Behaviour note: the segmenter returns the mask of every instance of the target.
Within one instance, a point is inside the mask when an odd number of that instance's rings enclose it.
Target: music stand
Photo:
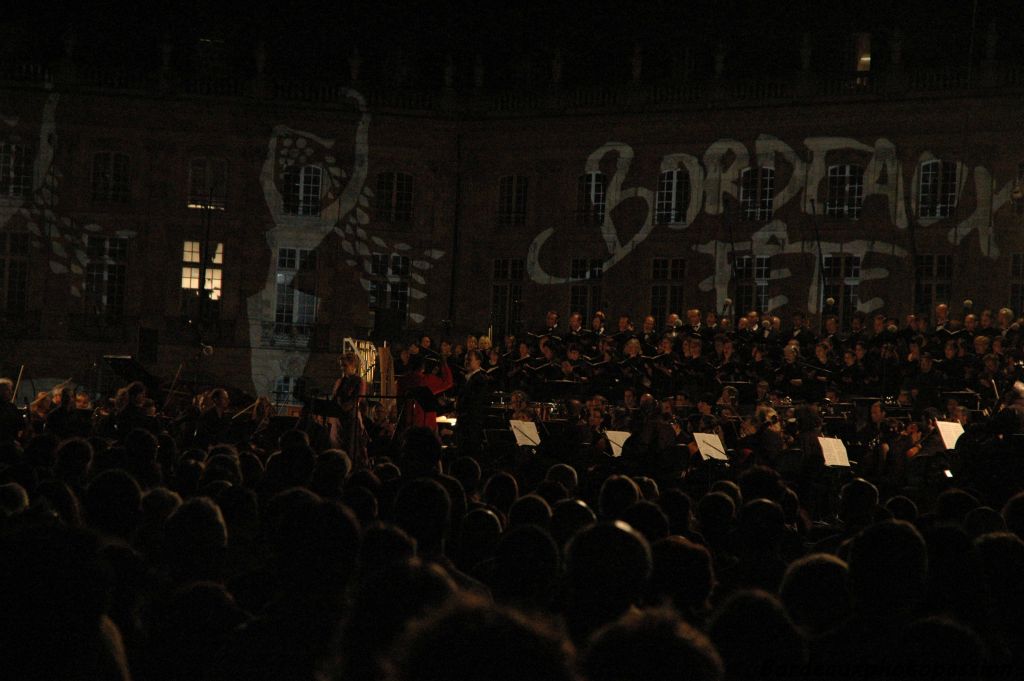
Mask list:
[[[630,436],[629,431],[605,431],[604,435],[607,439],[611,449],[612,456],[616,458],[620,457],[622,454],[623,447],[626,441]]]
[[[698,447],[698,450],[703,460],[708,461],[713,460],[727,462],[728,456],[726,449],[720,437],[717,434],[694,432],[693,437]]]
[[[826,466],[832,468],[850,468],[850,463],[845,446],[841,439],[828,437],[817,437],[821,447],[823,456]]]
[[[541,437],[536,424],[532,421],[510,420],[509,425],[518,446],[535,447],[540,446]]]
[[[958,422],[937,421],[936,425],[943,443],[947,450],[955,450],[957,441],[964,433],[964,427]]]

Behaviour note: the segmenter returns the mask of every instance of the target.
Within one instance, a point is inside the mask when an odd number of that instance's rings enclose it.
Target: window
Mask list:
[[[599,172],[590,172],[579,177],[577,190],[577,207],[576,216],[578,226],[599,226],[604,223],[605,211],[605,195],[606,187],[604,174]]]
[[[582,314],[585,321],[589,321],[597,310],[601,309],[601,282],[603,275],[603,261],[599,259],[573,258],[571,262],[571,277],[575,280],[580,279],[584,281],[572,285],[570,291],[570,312],[578,312]]]
[[[226,184],[227,174],[225,161],[219,159],[203,158],[195,158],[190,161],[189,168],[189,193],[187,207],[194,209],[203,209],[224,210],[226,206]]]
[[[202,245],[200,241],[185,241],[183,247],[181,287],[184,290],[193,290],[198,292],[202,266],[203,262],[201,257]],[[215,301],[220,300],[222,289],[223,243],[209,244],[213,247],[207,259],[205,269],[205,282],[204,289],[210,292],[209,299]]]
[[[526,221],[526,213],[528,182],[528,178],[521,176],[505,176],[500,179],[499,188],[499,199],[498,222],[501,227],[509,227],[524,226]]]
[[[690,181],[688,172],[682,168],[661,173],[656,197],[655,220],[656,224],[672,224],[681,225],[685,223],[690,200]]]
[[[745,219],[763,222],[770,220],[773,213],[774,185],[774,168],[747,168],[741,173],[740,196],[740,201],[742,213]]]
[[[283,208],[285,214],[291,215],[316,217],[320,215],[321,203],[322,169],[317,166],[291,166],[284,171],[284,181]]]
[[[491,321],[494,333],[501,335],[517,334],[520,330],[522,315],[522,285],[525,270],[523,258],[503,258],[494,260],[492,283],[492,304]]]
[[[281,411],[285,411],[280,407],[296,406],[300,404],[293,395],[298,379],[290,376],[283,376],[276,379],[272,393],[273,404]]]
[[[315,254],[308,249],[280,248],[278,253],[276,281],[275,332],[295,331],[301,334],[309,334],[315,322],[318,302],[315,295],[297,289],[294,285],[295,275],[302,270],[315,270]]]
[[[737,309],[742,313],[753,310],[760,312],[766,312],[768,307],[768,288],[770,273],[770,256],[741,255],[736,257],[734,261],[734,268],[736,279],[736,301]]]
[[[369,299],[371,311],[378,312],[388,310],[396,314],[403,321],[407,318],[409,307],[409,291],[410,257],[396,254],[373,254],[371,258],[371,276],[369,288]]]
[[[830,298],[836,299],[835,306],[841,325],[848,324],[859,303],[858,288],[860,282],[861,258],[856,256],[841,254],[823,256],[822,261],[823,270],[822,283],[823,300]]]
[[[1014,311],[1024,310],[1024,253],[1016,253],[1012,255],[1011,270],[1011,282],[1009,306]]]
[[[916,276],[915,293],[915,301],[916,309],[922,311],[931,311],[938,303],[948,303],[951,297],[951,285],[953,273],[953,255],[932,255],[918,255],[915,260],[915,272]]]
[[[859,218],[863,203],[863,182],[864,170],[861,166],[853,165],[833,165],[828,168],[828,192],[825,209],[826,216],[854,219]]]
[[[919,218],[944,218],[953,215],[956,209],[957,201],[957,166],[955,162],[942,160],[933,160],[922,163],[920,167],[919,194]]]
[[[25,313],[27,307],[27,292],[28,270],[29,236],[28,232],[0,232],[0,313],[17,315]]]
[[[94,202],[103,203],[128,203],[130,199],[130,169],[128,154],[109,152],[99,152],[93,156],[93,172],[92,185]]]
[[[102,237],[89,235],[87,242],[87,251],[88,261],[86,265],[84,288],[89,311],[113,317],[123,316],[125,298],[128,240],[123,237]]]
[[[652,262],[652,278],[650,314],[657,320],[665,320],[670,312],[681,313],[683,308],[683,288],[685,276],[685,260],[681,258],[655,258]]]
[[[398,172],[386,172],[378,174],[376,202],[377,219],[384,222],[398,224],[409,224],[412,219],[413,197],[413,178],[410,174]]]
[[[31,194],[33,187],[33,150],[23,145],[6,143],[1,143],[0,148],[0,197],[23,198]]]
[[[1011,194],[1011,198],[1014,206],[1014,210],[1016,215],[1020,216],[1024,215],[1024,162],[1018,164],[1018,168],[1016,181]]]

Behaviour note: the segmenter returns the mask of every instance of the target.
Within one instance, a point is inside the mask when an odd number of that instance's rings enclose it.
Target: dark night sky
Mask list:
[[[107,3],[71,2],[19,3],[0,28],[0,53],[45,61],[60,53],[63,37],[74,26],[77,60],[116,68],[155,69],[160,62],[159,44],[167,37],[175,46],[174,67],[186,71],[194,66],[198,39],[211,36],[223,41],[222,58],[230,70],[245,75],[252,70],[253,47],[260,39],[266,43],[270,73],[314,79],[347,77],[347,60],[354,44],[363,56],[365,80],[380,80],[400,53],[410,66],[410,82],[431,86],[439,84],[446,55],[455,56],[461,81],[468,80],[475,54],[484,56],[490,86],[523,84],[515,76],[531,70],[535,82],[545,83],[552,53],[558,48],[564,52],[566,83],[620,81],[628,78],[630,54],[638,41],[644,49],[646,79],[668,76],[672,64],[688,61],[698,75],[710,74],[716,44],[727,46],[726,72],[734,76],[771,76],[798,68],[801,34],[810,31],[814,35],[815,69],[839,70],[852,33],[866,30],[873,33],[875,64],[885,64],[886,43],[895,25],[904,31],[904,60],[910,67],[965,65],[975,0],[943,2],[914,0],[793,0],[774,3],[748,0],[717,0],[624,2],[609,10],[604,3],[531,0],[335,1],[310,0],[231,2],[201,2],[197,0],[134,2],[115,0]],[[981,59],[990,20],[999,24],[999,59],[1017,63],[1024,55],[1024,4],[1018,0],[977,0],[976,61]]]

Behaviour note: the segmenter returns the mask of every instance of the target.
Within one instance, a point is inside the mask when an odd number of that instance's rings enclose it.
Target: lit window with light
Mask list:
[[[202,244],[198,241],[185,241],[183,247],[181,285],[182,290],[194,290],[198,292],[202,266]],[[223,244],[219,242],[215,244],[209,244],[212,248],[205,267],[205,284],[204,289],[210,292],[209,296],[211,300],[219,300],[222,292],[223,260]]]

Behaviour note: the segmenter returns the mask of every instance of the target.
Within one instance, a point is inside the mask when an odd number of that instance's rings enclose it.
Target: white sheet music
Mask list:
[[[937,421],[936,424],[944,445],[946,449],[955,449],[957,440],[964,432],[963,426],[958,422],[953,422]]]
[[[540,445],[540,436],[536,424],[532,421],[510,420],[509,423],[516,440],[517,446],[524,446],[535,447]]]
[[[847,451],[843,442],[837,438],[819,437],[818,439],[821,446],[826,466],[835,467],[850,467]]]
[[[712,459],[724,461],[728,461],[728,456],[724,445],[721,439],[717,434],[701,433],[693,433],[694,440],[697,444],[699,452],[704,460],[708,460]]]
[[[612,457],[621,457],[623,445],[630,435],[630,433],[626,431],[606,431],[604,434],[607,438],[612,451]]]

